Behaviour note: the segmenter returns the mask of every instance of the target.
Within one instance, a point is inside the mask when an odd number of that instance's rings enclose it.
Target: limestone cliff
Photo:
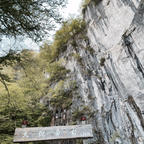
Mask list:
[[[144,36],[144,0],[103,0],[96,4],[94,0],[88,4],[84,11],[84,16],[87,26],[87,32],[82,34],[84,36],[78,36],[73,40],[76,42],[70,42],[67,47],[67,50],[63,53],[62,57],[66,60],[65,67],[71,70],[71,79],[77,81],[78,89],[73,99],[72,112],[79,111],[78,116],[82,110],[87,118],[87,123],[93,123],[94,139],[84,141],[84,143],[103,144],[144,144],[144,122],[143,118],[144,104]]]
[[[65,52],[59,57],[65,60],[64,66],[71,71],[69,77],[71,81],[75,81],[77,88],[73,95],[72,106],[70,111],[73,122],[80,124],[80,120],[81,116],[85,116],[87,120],[86,123],[91,123],[93,126],[94,139],[84,140],[84,144],[144,144],[144,122],[143,118],[144,106],[144,0],[92,0],[83,11],[84,19],[86,23],[86,29],[80,34],[76,36],[72,40],[67,43],[67,47]]]

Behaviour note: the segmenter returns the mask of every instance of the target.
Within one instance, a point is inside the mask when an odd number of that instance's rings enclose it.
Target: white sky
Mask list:
[[[1,44],[0,42],[0,49],[1,47],[0,53],[0,57],[3,53],[3,52],[2,49],[4,50],[6,51],[15,45],[15,46],[19,46],[18,45],[22,48],[18,48],[21,49],[25,48],[32,49],[37,51],[39,50],[39,46],[35,43],[31,41],[33,40],[27,39],[25,39],[24,42],[20,43],[18,42],[14,43],[16,42],[12,39],[10,39],[4,38],[2,42]],[[61,12],[62,12],[62,15],[64,19],[73,18],[78,17],[76,16],[80,15],[80,6],[82,2],[82,0],[68,0],[68,2],[65,8],[63,8]]]
[[[82,2],[82,0],[68,0],[68,4],[67,4],[66,8],[64,8],[63,12],[63,16],[67,18],[70,16],[74,16],[79,14],[80,12],[80,6]]]

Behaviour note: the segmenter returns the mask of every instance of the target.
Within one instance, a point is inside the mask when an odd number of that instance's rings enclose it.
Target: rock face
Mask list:
[[[144,144],[144,122],[143,118],[144,104],[144,0],[102,0],[97,4],[92,0],[83,13],[87,26],[87,33],[79,35],[75,39],[75,43],[70,42],[65,53],[61,56],[66,60],[65,67],[71,70],[71,79],[76,81],[78,88],[76,93],[73,99],[73,103],[71,108],[73,113],[78,112],[79,110],[78,116],[82,110],[87,119],[87,123],[91,123],[93,127],[94,138],[83,142],[86,144]],[[79,119],[77,118],[77,123],[79,123]]]

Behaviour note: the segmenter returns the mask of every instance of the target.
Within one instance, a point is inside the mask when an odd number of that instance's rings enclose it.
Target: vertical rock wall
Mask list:
[[[81,116],[85,115],[87,119],[87,123],[91,123],[93,125],[94,139],[84,141],[84,143],[88,144],[144,144],[144,122],[143,118],[144,104],[144,32],[144,0],[102,0],[96,6],[94,1],[91,2],[84,11],[84,16],[87,26],[87,32],[77,36],[74,40],[75,44],[73,42],[69,42],[66,52],[61,56],[66,60],[65,65],[66,68],[71,70],[70,76],[72,81],[76,81],[78,88],[73,98],[72,110],[74,119],[79,125]]]

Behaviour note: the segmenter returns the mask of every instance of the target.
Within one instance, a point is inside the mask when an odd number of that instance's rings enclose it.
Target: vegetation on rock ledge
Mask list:
[[[44,54],[46,50],[49,55],[50,53],[49,57],[49,61],[53,61],[57,59],[60,55],[61,54],[67,49],[67,44],[69,40],[74,39],[75,36],[84,30],[86,26],[84,21],[81,19],[71,19],[67,21],[63,23],[63,24],[60,30],[57,31],[55,35],[54,41],[51,45],[45,44],[41,47],[41,50],[42,54],[44,50]]]

